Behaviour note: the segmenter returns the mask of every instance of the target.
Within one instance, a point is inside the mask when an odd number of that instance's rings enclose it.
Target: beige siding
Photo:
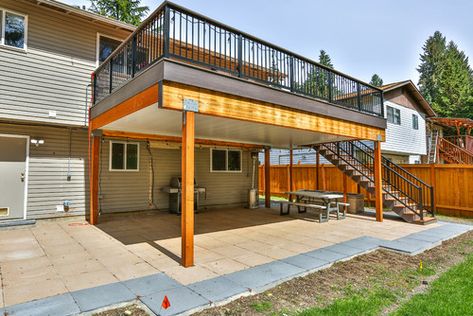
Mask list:
[[[96,66],[96,46],[97,32],[114,37],[125,38],[129,33],[86,21],[77,17],[67,15],[39,6],[16,0],[1,0],[0,7],[28,15],[28,48],[26,52],[0,47],[0,114],[0,118],[69,125],[82,126],[86,124],[86,89],[90,82],[90,76]],[[57,118],[49,118],[49,111],[56,111]]]
[[[150,155],[148,151],[146,142],[140,142],[140,165],[139,172],[109,171],[109,160],[110,140],[106,139],[102,142],[101,157],[100,184],[101,191],[100,200],[102,213],[130,211],[152,209],[168,209],[168,195],[160,191],[161,187],[168,186],[171,177],[180,175],[180,150],[172,149],[151,149],[154,165],[154,203],[150,203],[150,192],[151,176]],[[196,179],[198,184],[207,188],[207,200],[201,200],[203,207],[232,206],[242,206],[247,204],[247,192],[251,185],[251,161],[249,152],[243,151],[243,171],[239,173],[210,173],[210,148],[205,148],[196,149],[195,155]]]
[[[88,192],[87,169],[87,131],[83,129],[72,129],[66,128],[20,125],[0,124],[0,134],[27,135],[31,137],[44,139],[44,144],[37,147],[30,144],[29,162],[28,183],[27,218],[41,218],[83,214],[88,207],[88,198],[86,192]],[[68,213],[56,212],[56,205],[62,205],[66,201],[70,201],[71,207]],[[71,177],[69,182],[67,178],[68,170]]]

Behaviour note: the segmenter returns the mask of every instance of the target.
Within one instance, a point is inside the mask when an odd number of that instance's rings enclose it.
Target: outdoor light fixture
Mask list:
[[[30,140],[31,144],[35,145],[37,148],[39,145],[43,145],[44,143],[44,139],[38,138],[33,138]]]

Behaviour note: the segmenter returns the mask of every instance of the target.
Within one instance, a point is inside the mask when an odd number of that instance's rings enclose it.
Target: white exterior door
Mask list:
[[[0,135],[0,220],[5,219],[17,219],[24,218],[26,203],[25,204],[27,170],[28,142],[28,137]]]

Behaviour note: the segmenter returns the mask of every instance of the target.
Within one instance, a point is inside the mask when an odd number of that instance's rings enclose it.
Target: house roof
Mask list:
[[[52,0],[26,0],[31,3],[67,14],[72,16],[76,16],[87,20],[93,23],[100,23],[110,25],[123,30],[130,31],[134,31],[136,28],[136,26],[103,16],[89,11],[83,10],[77,7],[62,3],[58,1]]]
[[[406,80],[404,81],[395,82],[384,85],[379,88],[386,92],[394,90],[401,88],[405,88],[411,93],[422,108],[424,110],[428,117],[433,117],[437,116],[437,115],[429,103],[422,95],[415,85],[411,80]]]

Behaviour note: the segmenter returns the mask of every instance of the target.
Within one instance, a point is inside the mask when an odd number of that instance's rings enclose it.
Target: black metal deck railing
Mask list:
[[[101,100],[146,68],[162,58],[176,59],[242,78],[310,97],[321,99],[357,111],[383,117],[383,95],[380,89],[281,48],[169,2],[164,2],[156,11],[137,28],[134,33],[111,54],[96,70],[93,76],[94,104]]]

